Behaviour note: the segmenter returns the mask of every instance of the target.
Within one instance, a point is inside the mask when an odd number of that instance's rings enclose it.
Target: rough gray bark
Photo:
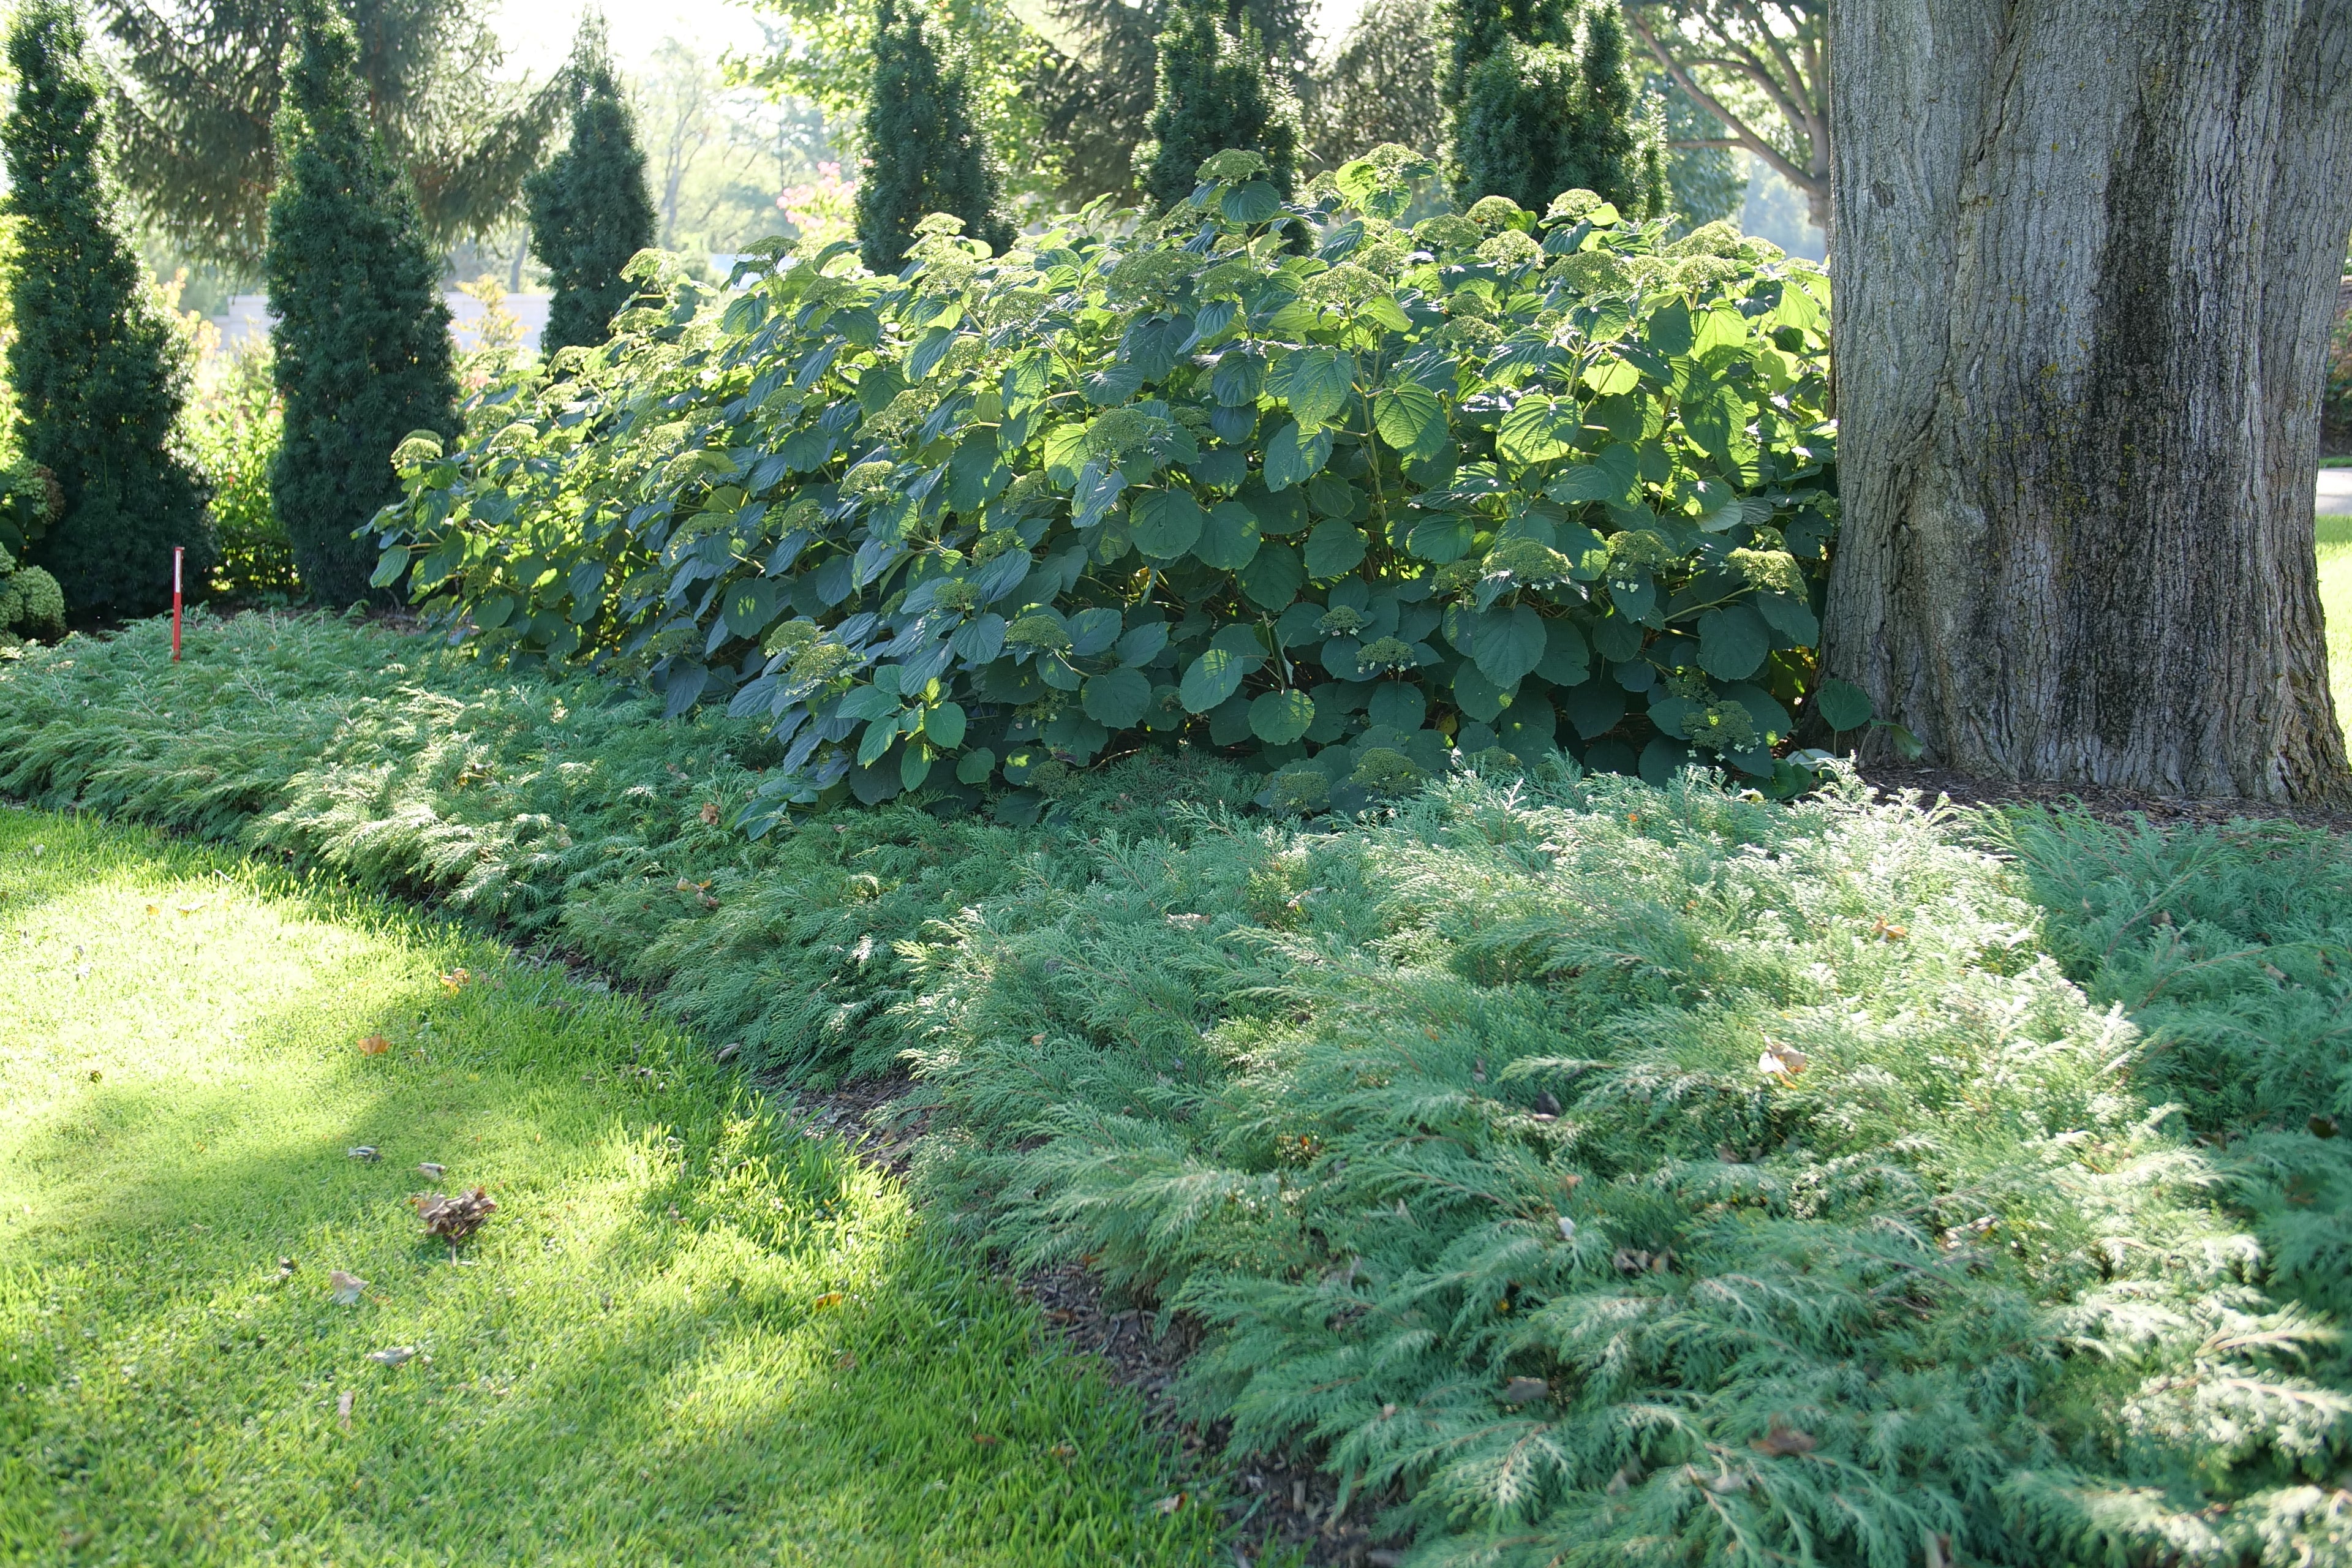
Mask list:
[[[2322,362],[2352,209],[2352,0],[1832,0],[1835,313],[1843,517],[1824,631],[1824,660],[1945,764],[1980,776],[2077,783],[2202,797],[2315,798],[2344,792],[2346,754],[2328,691],[2312,524]]]

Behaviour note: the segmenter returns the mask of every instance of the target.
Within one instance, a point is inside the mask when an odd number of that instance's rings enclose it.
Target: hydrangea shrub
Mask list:
[[[1467,757],[1568,750],[1594,766],[1660,775],[1695,757],[1785,789],[1801,771],[1780,756],[1814,684],[1818,595],[1835,519],[1834,426],[1826,411],[1827,278],[1719,224],[1676,241],[1578,190],[1535,214],[1500,197],[1400,227],[1423,163],[1390,147],[1343,167],[1312,201],[1285,202],[1252,153],[1211,157],[1192,198],[1155,224],[1080,219],[996,256],[935,216],[899,277],[866,274],[841,244],[799,257],[779,239],[719,291],[648,257],[612,344],[486,390],[455,444],[421,435],[400,451],[406,496],[379,516],[382,585],[401,582],[488,655],[643,669],[677,713],[711,700],[771,720],[787,749],[753,824],[845,786],[868,802],[919,787],[1021,786],[1116,752],[1186,742],[1257,759],[1275,805],[1345,809]]]

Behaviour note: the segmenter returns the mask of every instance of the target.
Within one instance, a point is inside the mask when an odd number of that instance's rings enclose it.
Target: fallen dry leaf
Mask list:
[[[362,1145],[347,1148],[347,1159],[362,1163],[375,1163],[381,1160],[380,1151],[374,1146]]]
[[[420,1162],[416,1168],[418,1172],[432,1180],[438,1180],[446,1173],[446,1167],[441,1163],[431,1162]]]
[[[1759,1058],[1758,1071],[1768,1074],[1776,1074],[1791,1079],[1802,1073],[1810,1062],[1806,1054],[1792,1047],[1775,1046],[1767,1048]]]
[[[979,1433],[973,1433],[972,1439],[975,1443],[986,1446],[997,1446],[1002,1440],[997,1436]]]
[[[1076,1447],[1066,1443],[1055,1445],[1050,1451],[1052,1457],[1066,1461],[1075,1458],[1077,1452]]]
[[[832,1308],[840,1304],[845,1298],[845,1293],[840,1291],[833,1291],[817,1296],[812,1304],[813,1308],[820,1310]]]
[[[341,1269],[331,1270],[329,1280],[332,1294],[331,1299],[336,1304],[348,1305],[356,1303],[368,1284],[363,1279]]]
[[[700,820],[707,826],[716,826],[719,820],[720,811],[716,802],[706,802],[699,810]]]
[[[1791,1457],[1811,1452],[1817,1446],[1817,1440],[1808,1433],[1787,1426],[1776,1419],[1763,1437],[1752,1441],[1750,1446],[1761,1452],[1773,1457]]]
[[[454,1247],[468,1238],[499,1206],[480,1186],[468,1193],[451,1197],[437,1194],[415,1194],[409,1200],[425,1224],[428,1235],[441,1237]]]
[[[1187,1502],[1189,1494],[1181,1492],[1160,1500],[1152,1505],[1155,1512],[1160,1515],[1170,1515],[1179,1510]]]
[[[854,1353],[844,1352],[835,1358],[836,1368],[844,1372],[854,1371],[857,1364],[857,1359]]]
[[[415,1357],[418,1352],[415,1346],[394,1346],[368,1352],[367,1359],[388,1367],[396,1367]]]
[[[454,994],[473,979],[468,969],[461,967],[439,975],[440,982],[448,993]]]
[[[280,1257],[278,1261],[278,1275],[281,1280],[291,1278],[297,1270],[297,1261],[291,1257]]]
[[[352,1391],[345,1390],[339,1394],[337,1405],[338,1418],[343,1429],[349,1432],[351,1426],[351,1418],[354,1398]]]
[[[1514,1405],[1525,1405],[1546,1397],[1549,1391],[1548,1382],[1544,1379],[1517,1375],[1509,1380],[1500,1396],[1504,1403]]]
[[[374,1034],[363,1037],[358,1041],[358,1047],[362,1056],[379,1056],[390,1051],[390,1041],[382,1034]]]

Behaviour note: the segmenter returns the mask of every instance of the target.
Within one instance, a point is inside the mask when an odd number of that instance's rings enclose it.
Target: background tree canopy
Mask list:
[[[262,259],[266,209],[277,174],[271,127],[283,92],[280,63],[295,31],[293,8],[280,0],[199,0],[185,5],[151,4],[149,0],[97,0],[97,20],[119,48],[118,119],[121,174],[143,210],[172,241],[197,258],[250,269]],[[571,106],[571,95],[562,80],[536,85],[499,80],[500,51],[480,0],[339,0],[358,44],[357,68],[369,117],[415,189],[421,220],[436,246],[483,230],[512,214],[522,177],[538,163],[545,138]]]

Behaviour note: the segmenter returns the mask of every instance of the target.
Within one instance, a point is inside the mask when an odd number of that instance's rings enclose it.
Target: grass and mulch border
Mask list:
[[[0,1083],[13,1111],[0,1142],[1,1552],[14,1561],[322,1562],[1201,1562],[1216,1534],[1205,1514],[1153,1508],[1183,1482],[1134,1403],[1056,1344],[1013,1294],[923,1233],[904,1195],[813,1122],[782,1115],[640,1004],[377,897],[131,827],[29,811],[0,812]],[[411,1193],[487,1185],[499,1206],[462,1246],[424,1234]]]
[[[838,815],[756,846],[722,831],[761,766],[756,733],[708,720],[657,726],[637,700],[578,679],[538,684],[312,622],[226,627],[211,671],[163,670],[149,636],[47,655],[0,725],[0,786],[170,820],[419,895],[585,953],[745,1057],[808,1082],[871,1070],[916,1043],[934,1129],[911,1152],[934,1221],[1038,1267],[1081,1253],[1127,1307],[1210,1331],[1173,1391],[1192,1416],[1234,1421],[1235,1447],[1314,1453],[1428,1563],[1607,1549],[1668,1531],[1702,1553],[1798,1529],[1821,1543],[1937,1535],[1987,1561],[2083,1561],[2158,1538],[2260,1557],[2342,1534],[2340,1368],[2307,1326],[2338,1311],[2347,1172],[2319,1122],[2340,1114],[2348,870],[2340,842],[2279,822],[2140,832],[2064,814],[1935,818],[1843,795],[1786,808],[1539,769],[1519,783],[1457,779],[1360,824],[1279,823],[1237,811],[1242,783],[1183,757],[1059,781],[1034,827],[941,818],[906,804]],[[1776,1323],[1779,1371],[1740,1370],[1726,1282],[1775,1279],[1802,1254],[1815,1260],[1743,1309]],[[1674,1308],[1680,1326],[1596,1371],[1572,1323]],[[1874,1450],[1861,1432],[1896,1409],[1936,1419],[1912,1447]],[[2221,1435],[2201,1388],[2264,1393]],[[2021,1427],[1981,1380],[2006,1367],[2032,1415]],[[1515,1479],[1493,1446],[1517,1432],[1543,1457]],[[2158,1242],[2155,1256],[2100,1242],[2098,1226]],[[1914,1286],[1881,1301],[1867,1282],[1882,1268]],[[1664,1426],[1624,1426],[1633,1408],[1684,1411]]]

